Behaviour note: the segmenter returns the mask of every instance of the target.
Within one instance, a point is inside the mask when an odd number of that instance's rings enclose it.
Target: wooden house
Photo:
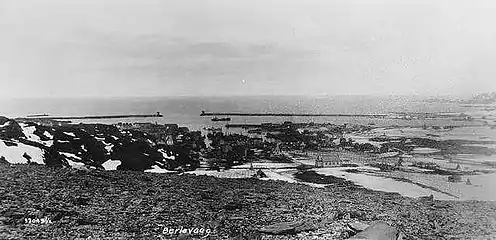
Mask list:
[[[321,156],[317,156],[317,158],[315,162],[315,167],[321,168],[332,167],[337,167],[341,166],[342,163],[343,165],[343,161],[337,156],[328,156],[324,158]]]

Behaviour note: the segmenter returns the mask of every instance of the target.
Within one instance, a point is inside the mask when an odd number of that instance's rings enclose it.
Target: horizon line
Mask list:
[[[367,94],[360,93],[334,94],[246,94],[218,95],[204,95],[200,94],[198,95],[138,95],[94,96],[89,95],[71,96],[32,96],[12,97],[0,96],[0,100],[20,100],[51,99],[55,100],[60,99],[120,99],[139,98],[143,99],[158,98],[223,98],[240,97],[244,98],[257,97],[313,97],[317,98],[322,97],[344,97],[348,96],[357,97],[417,97],[428,98],[451,97],[460,97],[473,96],[486,92],[479,92],[481,93],[465,94],[439,94],[435,95],[431,94]]]

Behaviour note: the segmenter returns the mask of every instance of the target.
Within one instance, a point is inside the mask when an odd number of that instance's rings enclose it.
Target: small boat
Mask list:
[[[467,178],[466,183],[466,185],[472,185],[472,184],[469,178]]]
[[[222,121],[231,121],[231,118],[221,118],[213,117],[215,118],[210,119],[215,122]]]

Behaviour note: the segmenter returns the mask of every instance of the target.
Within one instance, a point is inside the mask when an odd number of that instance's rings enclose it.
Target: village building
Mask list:
[[[162,137],[158,140],[158,144],[163,144],[169,146],[173,146],[174,144],[174,139],[172,135],[166,135]]]
[[[453,175],[448,176],[448,181],[451,182],[461,182],[461,176],[457,174],[453,174]]]
[[[272,154],[275,155],[282,155],[283,153],[280,146],[281,146],[282,143],[277,143],[276,147],[273,149]]]
[[[332,167],[338,167],[342,165],[343,163],[343,162],[340,157],[336,155],[334,156],[326,156],[325,158],[319,155],[316,160],[315,163],[315,167],[321,168]]]
[[[274,143],[278,141],[279,140],[277,140],[274,138],[267,135],[267,133],[263,133],[261,139],[262,137],[262,141],[265,143]]]

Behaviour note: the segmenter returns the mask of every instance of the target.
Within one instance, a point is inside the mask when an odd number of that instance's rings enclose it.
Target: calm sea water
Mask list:
[[[0,100],[0,115],[12,117],[20,117],[32,114],[48,114],[54,116],[79,116],[125,114],[152,114],[159,112],[165,116],[161,118],[123,119],[101,120],[96,122],[110,123],[121,122],[144,122],[175,123],[195,129],[213,125],[221,125],[226,123],[212,123],[209,117],[200,117],[201,110],[216,112],[307,113],[331,113],[364,114],[396,112],[463,112],[467,110],[456,104],[434,103],[427,103],[420,98],[395,96],[391,97],[356,96],[316,97],[269,96],[261,97],[174,97],[152,98],[106,98],[54,99],[30,99]],[[356,118],[330,117],[232,117],[232,123],[251,123],[291,121],[296,122],[329,122],[338,124],[347,123],[387,125],[395,124],[402,125],[443,124],[450,124],[442,121],[410,121]]]

